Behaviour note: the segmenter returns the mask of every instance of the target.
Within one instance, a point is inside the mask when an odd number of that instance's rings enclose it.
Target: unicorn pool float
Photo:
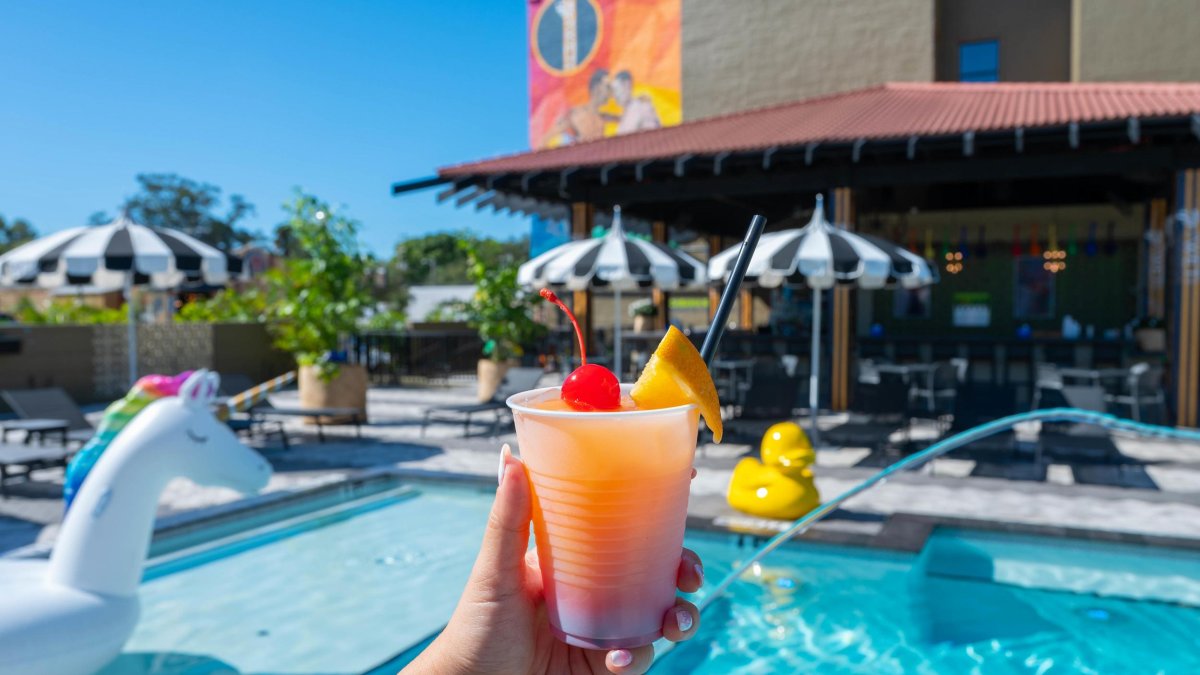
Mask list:
[[[136,626],[139,614],[138,588],[152,533],[158,499],[168,480],[181,475],[205,485],[228,487],[249,495],[265,487],[272,469],[262,457],[242,444],[209,410],[219,386],[217,374],[202,370],[174,377],[150,376],[140,379],[128,396],[110,406],[95,438],[72,460],[64,493],[69,506],[49,560],[0,560],[0,675],[82,675],[93,672],[117,656]]]

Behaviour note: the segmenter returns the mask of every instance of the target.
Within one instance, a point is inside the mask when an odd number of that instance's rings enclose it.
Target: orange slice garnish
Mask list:
[[[658,409],[695,403],[712,433],[715,442],[720,442],[723,434],[720,405],[716,389],[707,367],[694,345],[675,327],[671,326],[651,357],[631,391],[631,396],[635,404],[641,409]]]

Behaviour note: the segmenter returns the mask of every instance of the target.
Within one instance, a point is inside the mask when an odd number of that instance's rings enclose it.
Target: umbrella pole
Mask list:
[[[615,318],[614,329],[614,369],[619,382],[623,375],[622,350],[622,324],[621,301],[621,288],[614,288],[615,298],[615,310],[614,314]]]
[[[133,302],[132,282],[133,278],[132,270],[127,276],[123,294],[127,307],[127,325],[129,386],[131,387],[136,383],[138,370],[136,313]]]
[[[813,314],[810,359],[810,381],[809,400],[811,420],[811,441],[815,447],[819,443],[819,430],[817,421],[818,415],[818,393],[820,354],[819,344],[821,325],[821,289],[813,288]]]

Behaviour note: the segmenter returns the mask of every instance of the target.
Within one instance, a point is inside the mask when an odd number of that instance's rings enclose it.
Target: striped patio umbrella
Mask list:
[[[518,282],[527,287],[536,288],[545,286],[579,290],[591,288],[612,288],[617,306],[614,329],[614,364],[620,368],[622,354],[620,305],[622,292],[655,287],[667,290],[707,286],[706,264],[664,244],[627,236],[622,225],[620,207],[615,207],[612,228],[603,237],[572,241],[549,250],[521,265],[518,272]]]
[[[898,245],[874,236],[853,232],[833,226],[825,218],[823,198],[818,194],[813,216],[804,228],[764,234],[747,268],[746,281],[765,287],[776,287],[786,283],[807,285],[813,289],[813,326],[811,344],[810,388],[809,397],[814,442],[819,438],[816,421],[819,366],[819,338],[821,322],[820,292],[840,284],[873,290],[890,285],[915,289],[938,281],[937,271],[923,258]],[[736,246],[712,257],[709,262],[709,278],[716,283],[728,280],[740,247]]]
[[[936,270],[923,258],[898,245],[877,237],[834,227],[824,219],[822,200],[818,195],[817,207],[809,224],[802,228],[764,234],[747,269],[745,281],[765,287],[776,287],[785,283],[806,285],[815,289],[827,289],[837,285],[850,285],[866,289],[874,289],[890,286],[917,288],[937,282]],[[709,279],[720,283],[727,280],[740,248],[736,246],[714,256],[709,263]]]
[[[110,288],[122,287],[129,310],[130,385],[137,379],[135,316],[130,296],[134,285],[168,290],[187,282],[225,284],[232,273],[241,271],[237,259],[182,232],[140,225],[123,216],[106,225],[72,228],[43,237],[18,247],[0,256],[0,286],[33,285],[45,288],[85,285]]]

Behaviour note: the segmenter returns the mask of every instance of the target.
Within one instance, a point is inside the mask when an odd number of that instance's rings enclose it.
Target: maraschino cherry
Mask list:
[[[561,398],[573,409],[581,411],[594,411],[615,410],[620,407],[620,388],[618,379],[611,371],[599,365],[587,363],[584,343],[581,331],[574,315],[554,293],[547,289],[542,289],[539,294],[548,301],[554,304],[567,314],[573,324],[580,348],[582,365],[568,376],[561,387]]]

